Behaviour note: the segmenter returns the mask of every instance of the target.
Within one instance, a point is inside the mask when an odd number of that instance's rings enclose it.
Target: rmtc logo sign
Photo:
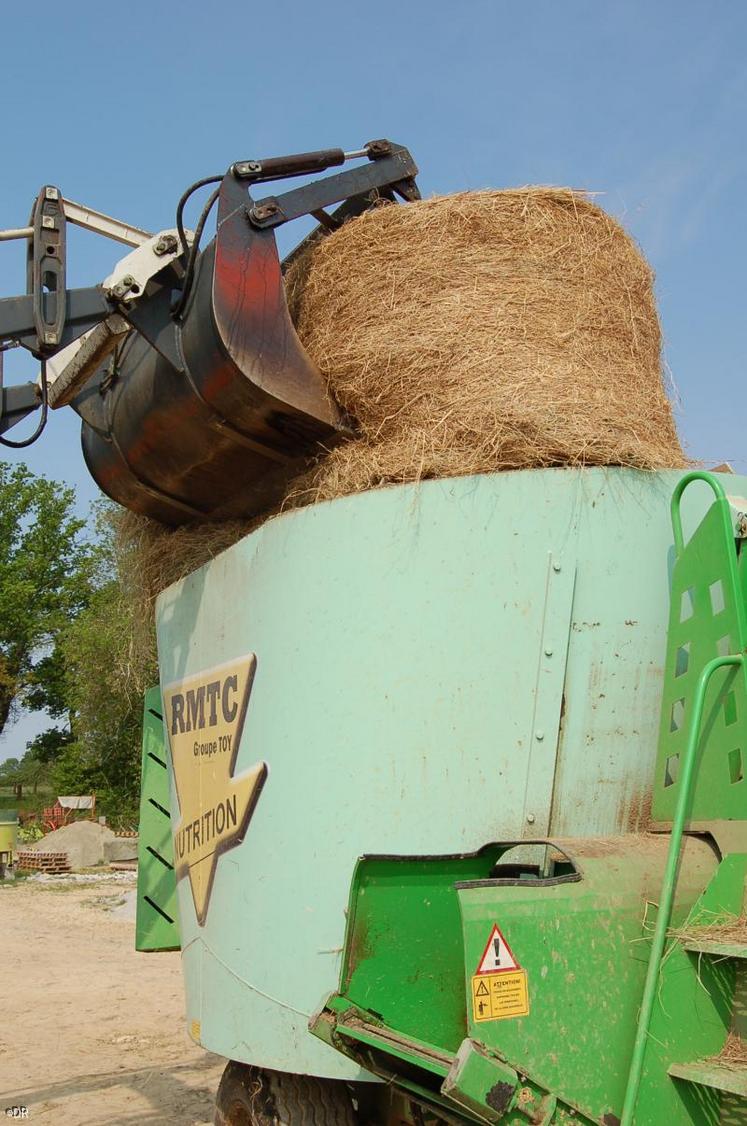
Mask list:
[[[181,692],[174,692],[171,699],[171,736],[205,731],[205,727],[232,726],[238,718],[239,708],[238,695],[239,677],[236,673]],[[209,754],[231,750],[232,737],[231,733],[218,735],[207,743],[194,742],[194,754]]]
[[[166,686],[163,691],[166,728],[168,732],[180,815],[173,828],[177,880],[189,876],[198,922],[202,925],[205,920],[218,859],[222,853],[240,844],[243,839],[267,774],[266,764],[259,761],[239,775],[234,774],[248,704],[257,664],[255,654],[250,654],[237,660]]]

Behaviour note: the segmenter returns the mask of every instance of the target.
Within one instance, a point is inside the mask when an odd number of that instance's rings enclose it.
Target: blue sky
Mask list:
[[[747,5],[740,0],[588,3],[416,0],[395,6],[319,0],[315,4],[131,0],[125,7],[77,0],[66,8],[41,0],[32,8],[12,0],[3,5],[2,24],[0,226],[23,226],[40,185],[55,182],[67,196],[151,230],[172,226],[175,203],[186,184],[244,159],[339,145],[350,148],[385,135],[409,146],[418,163],[423,194],[534,183],[568,185],[589,190],[632,231],[655,269],[667,360],[678,391],[679,430],[691,455],[712,464],[725,460],[747,473],[739,395],[745,366],[744,266],[747,250],[744,197],[747,180]],[[54,414],[43,440],[24,456],[33,469],[74,484],[83,512],[97,493],[82,464],[77,417],[62,410]],[[121,248],[80,231],[69,237],[69,285],[93,284],[108,274]],[[23,245],[0,243],[0,295],[16,294],[24,289]],[[38,724],[31,717],[4,736],[0,756],[19,753]],[[14,353],[5,378],[35,377],[31,362]],[[283,234],[283,249],[295,242],[291,228]]]

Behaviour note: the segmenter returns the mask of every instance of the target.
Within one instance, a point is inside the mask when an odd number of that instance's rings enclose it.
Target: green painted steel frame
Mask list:
[[[744,668],[745,658],[742,654],[715,658],[708,663],[699,678],[688,729],[688,740],[683,762],[678,798],[674,816],[666,867],[651,947],[650,956],[621,1122],[621,1126],[632,1126],[649,1037],[649,1030],[658,984],[661,963],[672,913],[682,841],[697,775],[697,758],[706,694],[713,675],[721,668],[731,666]]]
[[[671,506],[675,556],[671,584],[669,622],[652,813],[655,822],[672,822],[683,782],[682,762],[692,727],[691,711],[699,697],[700,674],[715,658],[744,653],[747,649],[747,564],[736,549],[731,506],[720,482],[710,474],[696,470],[681,479],[674,491]],[[745,820],[747,816],[747,746],[742,742],[747,716],[747,669],[737,670],[738,662],[728,660],[712,666],[703,703],[705,719],[699,726],[698,766],[697,779],[687,807],[689,820],[699,822],[717,819]],[[680,506],[684,491],[694,482],[704,482],[714,491],[715,499],[687,543],[683,536]],[[713,676],[719,669],[731,666],[725,675]]]
[[[170,797],[168,772],[169,752],[163,729],[161,693],[156,686],[146,693],[144,706],[140,817],[139,823],[136,934],[135,946],[138,951],[177,950],[180,945],[173,849],[170,819]]]
[[[709,473],[696,471],[684,476],[673,491],[671,511],[676,558],[672,578],[669,631],[653,809],[654,818],[665,816],[675,801],[670,845],[652,943],[622,1115],[622,1126],[632,1126],[650,1041],[650,1031],[675,893],[683,834],[688,820],[703,822],[711,818],[747,817],[744,765],[747,706],[747,610],[745,606],[744,573],[736,548],[731,508],[721,483]],[[687,545],[683,533],[679,506],[686,488],[697,480],[710,486],[716,498]],[[709,697],[712,681],[720,669],[735,669],[735,676],[720,680]],[[721,638],[732,652],[712,656]],[[740,776],[728,769],[732,755],[738,755]],[[707,732],[702,731],[706,703],[709,707]],[[671,766],[675,760],[678,764],[676,775]]]
[[[646,905],[661,879],[667,853],[666,837],[632,838],[557,843],[561,877],[504,880],[496,863],[507,863],[510,845],[490,845],[474,855],[459,857],[368,857],[357,864],[352,887],[340,991],[311,1025],[314,1033],[360,1064],[433,1105],[448,1107],[458,1121],[499,1121],[515,1126],[535,1121],[612,1122],[623,1096],[640,995],[646,971]],[[530,1016],[495,1022],[474,1022],[471,1013],[471,980],[495,921],[501,925],[515,955],[529,974]],[[678,890],[676,917],[680,924],[715,870],[716,858],[705,842],[689,841],[686,868]],[[509,1071],[515,1078],[501,1118],[493,1116],[485,1100],[496,1084],[506,1084]],[[463,1069],[456,1058],[473,1049],[481,1061]],[[475,1074],[494,1076],[482,1090]],[[473,1076],[469,1090],[461,1085]]]
[[[458,900],[453,888],[456,881],[485,878],[506,847],[489,845],[475,855],[434,858],[363,857],[356,866],[350,896],[344,958],[341,974],[341,991],[351,1003],[366,1011],[372,1006],[385,1022],[403,1035],[417,1038],[422,1035],[424,1011],[429,1013],[428,1041],[446,1052],[456,1053],[468,1027],[464,991],[452,987],[463,978],[464,956]],[[388,982],[383,1009],[382,982]]]
[[[692,1073],[685,1079],[686,1069],[718,1056],[739,1011],[735,1000],[739,966],[733,957],[718,953],[712,955],[690,947],[701,929],[734,920],[744,911],[747,854],[732,853],[723,858],[713,878],[695,904],[685,923],[671,930],[661,966],[649,1031],[639,1096],[633,1120],[637,1126],[656,1126],[683,1121],[701,1126],[721,1126],[726,1123],[745,1121],[744,1106],[739,1117],[731,1117],[728,1104],[731,1100],[719,1091],[706,1089]]]

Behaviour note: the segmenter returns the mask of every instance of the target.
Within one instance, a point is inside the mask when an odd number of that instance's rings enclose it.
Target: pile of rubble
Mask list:
[[[48,872],[60,872],[92,868],[105,863],[133,862],[137,860],[137,836],[119,837],[107,826],[91,821],[76,821],[50,833],[18,855],[18,867]]]

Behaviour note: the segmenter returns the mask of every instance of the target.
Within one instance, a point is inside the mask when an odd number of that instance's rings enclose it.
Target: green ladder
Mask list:
[[[672,499],[674,549],[668,642],[652,812],[653,821],[671,829],[670,847],[651,945],[648,969],[621,1122],[622,1126],[646,1126],[687,1114],[696,1126],[747,1122],[747,1064],[718,1058],[727,1040],[739,1049],[747,1040],[747,943],[709,940],[708,925],[744,915],[747,866],[747,783],[744,776],[747,747],[747,554],[740,554],[744,517],[733,508],[717,478],[696,470],[679,481]],[[713,881],[694,908],[680,938],[668,934],[685,829],[711,833],[723,857]],[[716,497],[694,534],[684,542],[680,506],[683,493],[693,481],[705,482]],[[681,1062],[667,1058],[670,1051],[689,1047],[699,1057]],[[663,1083],[662,1068],[674,1083]]]

